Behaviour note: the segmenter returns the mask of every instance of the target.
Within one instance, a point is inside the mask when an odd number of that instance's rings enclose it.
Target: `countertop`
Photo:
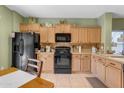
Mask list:
[[[118,62],[122,64],[124,64],[124,56],[123,55],[115,54],[91,54],[97,56],[110,60]],[[116,56],[117,56],[117,57],[116,58]],[[120,57],[122,58],[119,58]]]

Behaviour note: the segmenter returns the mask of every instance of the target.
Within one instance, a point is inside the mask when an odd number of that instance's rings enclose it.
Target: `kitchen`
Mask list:
[[[18,21],[18,28],[15,27],[17,25],[16,22],[14,27],[19,30],[17,31],[19,32],[14,31],[9,33],[9,39],[11,35],[11,38],[15,36],[14,32],[15,33],[35,33],[39,35],[40,35],[36,41],[38,40],[38,47],[35,48],[35,59],[43,61],[43,65],[42,72],[41,76],[50,81],[52,81],[53,77],[59,77],[56,75],[60,75],[61,77],[69,75],[80,75],[85,76],[85,80],[82,82],[89,82],[86,86],[78,84],[73,86],[70,86],[65,84],[65,86],[60,84],[58,87],[102,87],[107,87],[118,88],[116,87],[122,88],[123,86],[123,64],[124,64],[123,60],[124,60],[122,55],[114,54],[112,54],[114,50],[111,50],[111,38],[112,34],[111,34],[114,27],[119,22],[123,24],[123,20],[119,21],[118,17],[113,18],[112,13],[103,13],[105,14],[101,15],[97,18],[86,18],[71,18],[70,16],[70,20],[68,17],[64,18],[47,18],[27,17],[23,18],[23,21],[19,22]],[[1,6],[2,8],[6,10],[10,9],[14,11],[14,8],[13,6]],[[10,67],[10,65],[6,66],[4,63],[0,65],[1,69],[5,68]],[[15,62],[13,59],[12,64],[16,63],[19,61]],[[17,65],[13,65],[14,67],[19,68]],[[17,17],[16,13],[14,12],[15,16],[15,18]],[[96,84],[92,83],[93,80]],[[119,30],[118,28],[113,30]],[[56,88],[57,87],[55,83],[54,83]],[[14,57],[12,59],[16,57],[14,55]],[[115,75],[113,78],[113,74]],[[29,8],[32,7],[31,5]]]

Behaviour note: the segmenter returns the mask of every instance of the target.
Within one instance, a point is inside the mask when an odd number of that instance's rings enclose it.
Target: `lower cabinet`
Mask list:
[[[96,76],[97,72],[95,71],[97,71],[96,66],[96,59],[94,55],[92,55],[91,58],[91,70],[92,74]]]
[[[53,74],[54,68],[54,54],[50,53],[43,53],[39,54],[39,55],[38,59],[42,61],[43,61],[43,66],[42,71],[45,72],[52,72]]]
[[[97,77],[103,82],[105,82],[105,64],[101,62],[96,62]]]
[[[78,54],[73,54],[72,57],[72,72],[80,72],[80,64],[81,66],[80,61],[80,56],[82,55]]]
[[[90,72],[91,70],[91,55],[89,54],[85,54],[81,55],[81,71],[84,72]]]
[[[108,58],[103,58],[98,56],[92,55],[91,59],[92,57],[91,67],[91,71],[94,75],[95,72],[96,75],[95,76],[101,81],[108,87],[113,88],[121,88],[122,86],[122,74],[123,76],[122,71],[122,64],[118,62],[112,60],[106,59]],[[96,70],[95,68],[96,66]]]
[[[115,88],[120,88],[122,87],[121,83],[122,85],[122,79],[121,81],[122,75],[121,70],[110,66],[107,66],[106,69],[106,84],[108,87]]]

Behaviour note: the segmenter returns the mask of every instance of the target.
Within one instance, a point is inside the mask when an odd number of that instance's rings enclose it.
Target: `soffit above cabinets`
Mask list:
[[[103,14],[107,12],[113,13],[113,18],[124,18],[124,14],[123,9],[124,9],[124,5],[7,5],[6,7],[10,8],[9,9],[13,10],[26,17],[33,16],[31,17],[47,18],[97,18]]]

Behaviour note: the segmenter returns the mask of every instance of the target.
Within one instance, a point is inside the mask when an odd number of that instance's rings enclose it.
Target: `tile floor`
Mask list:
[[[75,74],[54,74],[46,73],[42,73],[41,77],[54,83],[55,84],[55,88],[92,88],[92,86],[88,81],[86,78],[87,77],[93,77],[93,75],[91,74],[85,74],[81,73]]]

